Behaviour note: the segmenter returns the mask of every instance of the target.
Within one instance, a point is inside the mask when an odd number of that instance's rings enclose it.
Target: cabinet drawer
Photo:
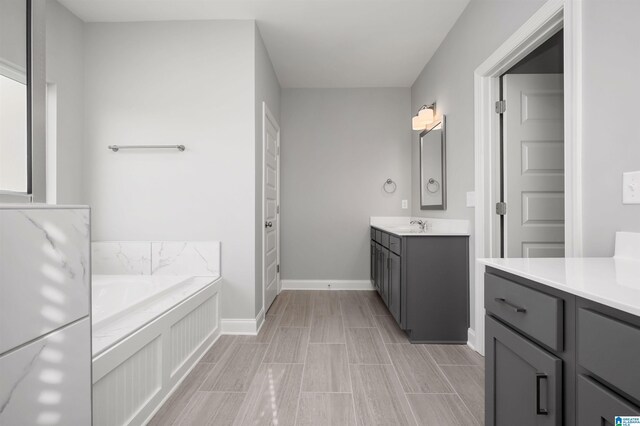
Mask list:
[[[581,308],[578,312],[578,324],[577,339],[578,363],[582,366],[613,386],[628,394],[636,400],[640,400],[640,328],[627,324],[587,309]]]
[[[381,243],[382,237],[382,231],[376,229],[375,232],[375,240],[377,243]]]
[[[388,248],[389,248],[389,234],[382,232],[381,234],[381,238],[380,243],[383,247]]]
[[[491,274],[485,273],[485,308],[491,313],[552,349],[559,351],[563,351],[563,300],[558,298],[521,285],[509,280]]]
[[[370,228],[370,239],[375,241],[376,239],[376,230],[374,228]]]
[[[399,255],[401,254],[401,238],[393,235],[389,235],[389,249],[393,252]]]
[[[604,424],[614,424],[615,417],[620,416],[640,416],[640,410],[614,393],[585,376],[579,374],[577,384],[577,424],[581,426],[601,426]]]

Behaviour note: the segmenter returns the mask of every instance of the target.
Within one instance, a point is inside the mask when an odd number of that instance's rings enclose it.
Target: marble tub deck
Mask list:
[[[396,325],[377,293],[369,291],[285,291],[279,295],[267,314],[266,320],[258,336],[221,336],[149,423],[153,425],[246,425],[253,424],[302,425],[442,425],[446,424],[467,425],[484,424],[484,359],[464,345],[411,345]]]

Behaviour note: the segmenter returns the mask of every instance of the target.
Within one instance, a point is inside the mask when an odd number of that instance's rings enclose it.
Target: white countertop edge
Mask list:
[[[518,267],[509,265],[504,263],[506,259],[502,259],[480,258],[475,260],[479,263],[523,278],[524,278],[579,297],[634,315],[640,316],[640,300],[631,299],[637,304],[629,304],[630,299],[622,300],[612,297],[609,289],[603,287],[602,293],[610,293],[608,297],[604,294],[600,294],[574,287],[542,275],[529,272]],[[565,259],[552,259],[558,261],[558,264],[564,263],[568,260],[575,259],[582,261],[594,260],[594,262],[614,262],[615,258],[569,258]],[[640,262],[633,260],[627,260],[627,262],[634,263],[638,265],[638,271],[640,271]],[[613,277],[611,282],[615,282],[615,277]],[[516,259],[520,261],[523,259]],[[616,260],[621,261],[621,259]]]
[[[414,232],[398,232],[390,228],[378,225],[369,225],[372,227],[391,234],[398,236],[409,236],[424,237],[447,236],[470,236],[470,233],[456,232],[442,232],[436,231]]]
[[[90,209],[90,206],[86,205],[57,205],[53,204],[31,203],[0,203],[0,210],[45,210],[80,209]]]

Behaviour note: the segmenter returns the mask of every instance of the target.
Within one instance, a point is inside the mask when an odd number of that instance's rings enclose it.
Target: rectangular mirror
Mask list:
[[[420,197],[422,210],[446,210],[446,158],[445,154],[446,138],[446,134],[445,117],[443,116],[435,121],[431,127],[420,134]]]
[[[0,0],[0,192],[25,193],[29,192],[29,163],[28,134],[27,49],[27,2],[23,0]]]

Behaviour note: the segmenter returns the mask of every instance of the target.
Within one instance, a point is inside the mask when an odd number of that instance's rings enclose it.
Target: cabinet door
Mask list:
[[[640,409],[636,407],[594,381],[582,375],[578,375],[577,396],[578,403],[577,407],[578,423],[581,426],[593,426],[614,425],[616,416],[640,416]]]
[[[381,262],[381,278],[380,282],[381,286],[381,295],[388,308],[389,304],[389,299],[388,301],[389,293],[389,269],[388,265],[389,253],[388,249],[382,247],[380,248],[381,254],[380,258]]]
[[[562,361],[527,339],[487,316],[486,323],[486,425],[562,425]]]
[[[376,260],[376,248],[375,243],[372,239],[370,242],[370,279],[373,285],[375,286],[375,282]]]
[[[382,274],[382,264],[381,257],[382,255],[380,246],[377,244],[375,244],[374,253],[375,257],[374,261],[375,263],[374,278],[374,285],[379,294],[382,296],[382,288],[381,284]]]
[[[389,299],[388,306],[391,313],[397,322],[400,323],[400,315],[401,307],[400,303],[401,297],[401,287],[400,256],[390,251],[388,261],[388,265],[389,269],[388,273],[389,279]]]

